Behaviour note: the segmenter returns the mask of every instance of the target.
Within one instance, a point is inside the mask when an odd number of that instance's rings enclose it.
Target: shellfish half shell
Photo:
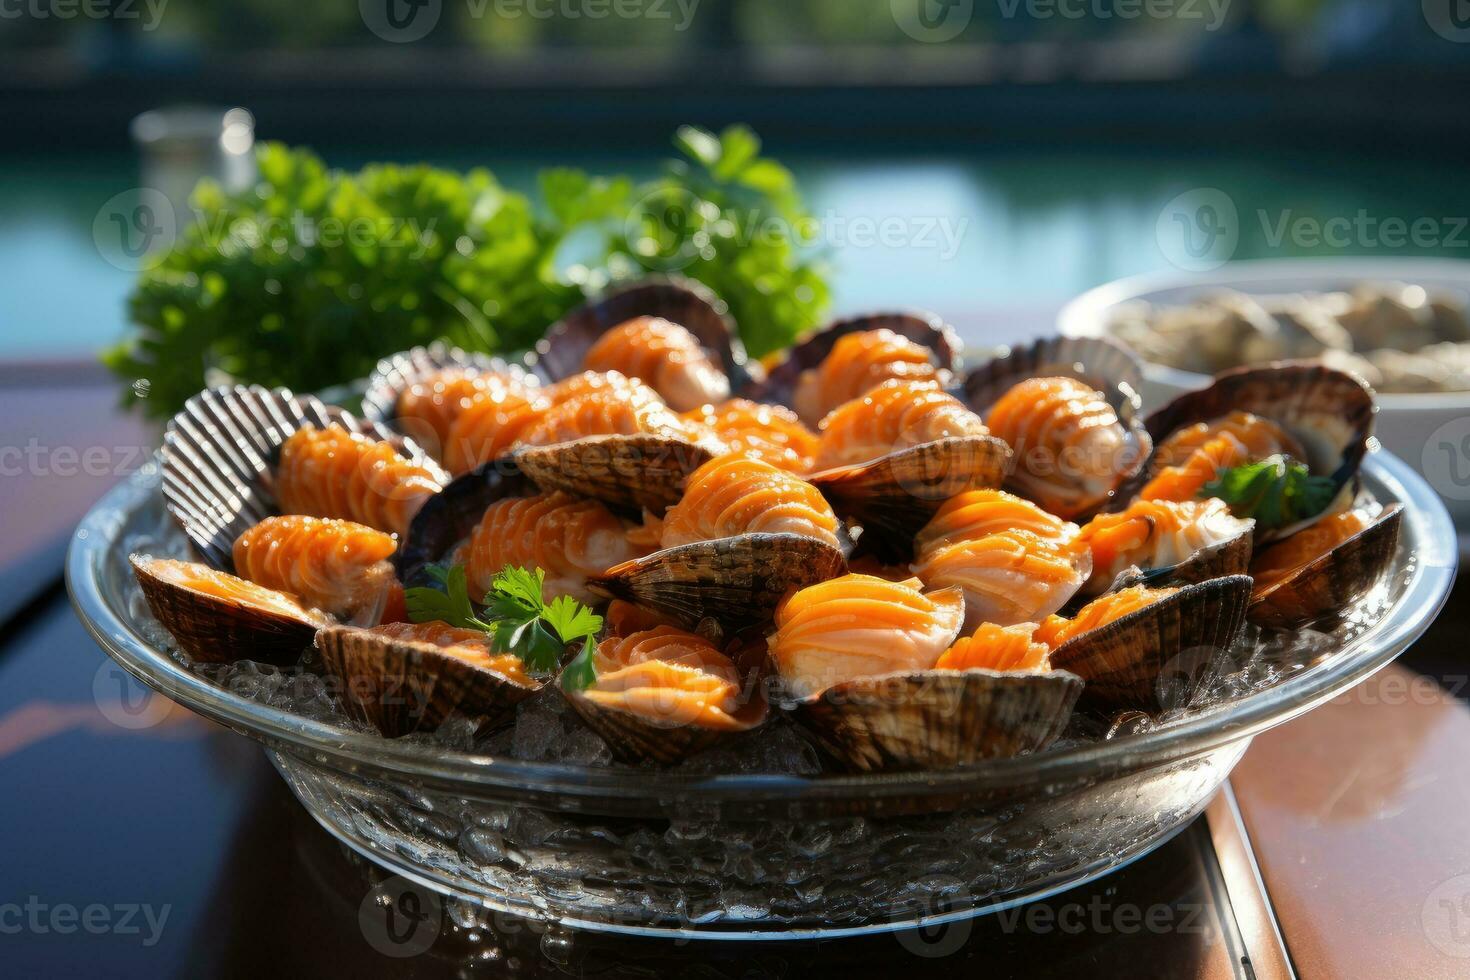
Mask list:
[[[444,560],[458,545],[469,537],[492,503],[507,497],[527,496],[535,492],[535,487],[509,457],[485,464],[453,480],[438,494],[428,500],[410,524],[409,530],[393,559],[400,579],[407,587],[427,585],[422,573],[427,565]]]
[[[843,553],[826,543],[801,534],[749,534],[676,546],[616,566],[587,581],[592,592],[647,608],[690,630],[707,630],[709,622],[717,623],[723,637],[770,622],[777,604],[790,592],[846,573],[847,567]]]
[[[1353,375],[1313,362],[1279,362],[1267,365],[1240,368],[1220,373],[1209,387],[1182,394],[1147,417],[1146,426],[1157,448],[1169,435],[1186,426],[1215,420],[1235,411],[1248,412],[1276,423],[1294,437],[1308,456],[1304,461],[1313,475],[1329,476],[1341,495],[1354,484],[1372,432],[1375,407],[1371,390]],[[1271,530],[1257,528],[1256,546],[1284,537],[1303,525],[1299,523],[1291,527]],[[1151,463],[1142,470],[1145,475],[1153,468]]]
[[[630,765],[652,762],[664,765],[675,764],[690,756],[746,734],[765,723],[769,716],[769,706],[757,684],[752,696],[737,713],[741,728],[713,728],[692,724],[661,723],[656,719],[615,706],[597,703],[576,692],[559,689],[578,716],[605,742],[616,759]]]
[[[1370,590],[1390,564],[1396,549],[1402,521],[1403,505],[1396,503],[1385,508],[1370,525],[1284,577],[1253,592],[1248,612],[1249,621],[1259,626],[1278,629],[1295,629],[1339,612]]]
[[[351,717],[375,727],[384,737],[395,738],[418,731],[434,731],[453,713],[474,717],[496,718],[539,690],[543,684],[524,685],[498,672],[445,652],[434,643],[386,636],[356,627],[330,626],[316,633],[315,642],[325,669],[337,687],[340,702]]]
[[[1111,709],[1125,708],[1155,712],[1184,707],[1211,673],[1231,664],[1231,650],[1244,624],[1252,583],[1250,576],[1233,575],[1194,584],[1061,644],[1050,654],[1052,667],[1074,672],[1086,682],[1083,702]]]
[[[759,402],[772,402],[794,408],[795,392],[803,372],[820,367],[840,338],[850,334],[886,329],[933,352],[937,369],[952,372],[957,368],[962,345],[956,330],[936,315],[923,312],[879,312],[837,320],[809,334],[790,347],[763,379],[757,379],[736,393],[742,397]]]
[[[546,381],[557,381],[581,371],[588,352],[604,332],[638,316],[660,317],[688,329],[706,350],[717,356],[733,391],[747,383],[752,373],[740,337],[727,305],[702,283],[679,277],[653,277],[618,287],[572,311],[552,325],[527,359],[531,370]]]
[[[1243,575],[1248,573],[1253,551],[1253,534],[1249,528],[1229,539],[1199,550],[1182,562],[1171,566],[1144,569],[1133,566],[1121,572],[1107,588],[1108,593],[1140,584],[1154,588],[1189,585],[1229,576]],[[1082,603],[1096,597],[1090,595],[1083,597]]]
[[[970,371],[963,381],[964,398],[980,415],[1015,384],[1028,378],[1047,377],[1073,377],[1104,393],[1121,418],[1134,418],[1140,413],[1143,370],[1138,358],[1120,344],[1102,338],[1053,336],[1000,349],[993,357]]]
[[[631,435],[600,435],[544,446],[527,446],[515,452],[514,459],[520,470],[545,491],[560,490],[598,500],[633,513],[645,508],[659,514],[681,498],[687,476],[719,453],[715,448],[671,436],[643,433]]]
[[[424,346],[420,346],[382,358],[369,376],[362,401],[362,412],[365,418],[382,425],[397,427],[401,397],[411,388],[445,370],[458,369],[472,375],[495,374],[522,378],[530,373],[522,366],[482,352],[467,351],[440,341]]]
[[[217,569],[233,570],[232,544],[246,530],[279,511],[273,488],[272,467],[281,445],[296,431],[306,427],[325,428],[332,424],[391,444],[401,457],[423,464],[447,484],[449,478],[410,440],[307,395],[296,395],[287,390],[238,385],[205,390],[194,396],[167,425],[161,450],[163,494],[167,507],[205,560]]]
[[[865,463],[831,468],[806,477],[816,487],[838,513],[863,527],[859,542],[862,548],[890,561],[909,560],[913,555],[913,539],[948,499],[967,490],[999,487],[1011,464],[1012,452],[1004,442],[991,436],[956,436],[898,450]]]
[[[1023,496],[1028,496],[1027,482],[1046,482],[1040,474],[1028,474],[1031,454],[1040,452],[1044,470],[1049,470],[1060,494],[1077,499],[1065,510],[1053,505],[1045,505],[1059,515],[1079,522],[1111,501],[1140,474],[1154,446],[1141,418],[1142,368],[1136,357],[1120,345],[1101,338],[1056,336],[1001,350],[996,356],[966,374],[960,395],[972,410],[991,423],[993,407],[1015,386],[1033,379],[1072,378],[1099,393],[1115,413],[1123,435],[1116,445],[1100,444],[1095,450],[1082,446],[1048,446],[1045,439],[1033,447],[1014,446],[1017,469],[1008,475],[1008,483]],[[1105,467],[1087,457],[1101,450],[1107,445]],[[1082,463],[1068,463],[1067,454],[1075,449],[1083,453]],[[1082,468],[1068,477],[1068,467]]]
[[[851,768],[862,771],[946,768],[1042,750],[1056,740],[1065,728],[1084,685],[1079,677],[1063,670],[1003,672],[974,667],[966,670],[930,670],[857,679],[837,684],[794,704],[794,717],[817,738],[825,750]]]
[[[134,554],[129,559],[152,614],[174,638],[180,648],[198,662],[223,663],[251,660],[283,667],[293,665],[310,646],[315,633],[332,621],[320,612],[303,607],[291,596],[255,585],[206,566]],[[201,587],[190,579],[219,579],[233,594],[225,595]]]

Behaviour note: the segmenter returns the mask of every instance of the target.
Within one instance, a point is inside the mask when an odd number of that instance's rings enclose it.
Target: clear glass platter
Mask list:
[[[1406,504],[1402,533],[1392,567],[1374,592],[1321,639],[1312,664],[1248,696],[1192,712],[1152,729],[947,771],[860,775],[701,774],[638,768],[540,763],[449,749],[420,741],[389,740],[351,725],[282,711],[234,692],[162,649],[127,563],[131,543],[166,527],[155,466],[142,470],[99,501],[77,530],[67,560],[67,583],[79,616],[107,653],[152,689],[262,744],[296,795],[324,827],[370,860],[437,889],[504,911],[584,928],[724,939],[782,939],[862,933],[975,914],[1031,899],[1106,873],[1163,842],[1200,812],[1256,735],[1338,695],[1388,663],[1428,627],[1449,593],[1457,567],[1456,538],[1444,507],[1422,478],[1399,460],[1378,450],[1363,465],[1364,484],[1380,501]]]

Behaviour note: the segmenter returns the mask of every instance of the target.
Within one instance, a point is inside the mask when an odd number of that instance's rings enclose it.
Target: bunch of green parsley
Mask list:
[[[806,217],[789,170],[760,154],[760,140],[746,127],[731,127],[718,134],[683,126],[673,140],[680,153],[649,183],[561,168],[542,172],[535,197],[508,190],[483,168],[462,173],[426,166],[371,165],[355,173],[330,170],[310,151],[267,143],[258,150],[259,181],[247,191],[231,194],[208,182],[200,185],[173,247],[157,265],[143,272],[128,303],[133,331],[103,359],[124,382],[124,398],[155,418],[168,417],[205,384],[224,379],[313,391],[367,375],[381,356],[441,338],[468,349],[512,353],[531,347],[548,325],[601,287],[653,273],[677,273],[704,282],[729,305],[752,355],[759,356],[788,344],[799,333],[818,324],[830,297],[820,260],[797,235],[766,234],[764,228],[800,228]]]

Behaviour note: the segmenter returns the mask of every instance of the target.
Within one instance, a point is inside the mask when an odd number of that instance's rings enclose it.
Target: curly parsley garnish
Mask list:
[[[1200,497],[1216,497],[1224,501],[1236,517],[1256,519],[1258,529],[1276,529],[1319,515],[1330,505],[1338,489],[1331,478],[1311,475],[1305,465],[1278,454],[1257,462],[1223,470],[1200,490]]]
[[[603,618],[569,596],[560,596],[547,603],[543,596],[545,573],[542,569],[507,568],[500,572],[481,601],[484,613],[477,612],[469,597],[465,569],[461,564],[448,568],[433,565],[427,570],[442,588],[429,587],[406,589],[405,598],[409,617],[415,622],[440,620],[457,627],[480,630],[489,634],[494,650],[516,654],[530,671],[548,672],[554,670],[567,645],[583,640],[583,647],[568,669],[576,666],[579,677],[589,670],[596,637],[602,626]]]

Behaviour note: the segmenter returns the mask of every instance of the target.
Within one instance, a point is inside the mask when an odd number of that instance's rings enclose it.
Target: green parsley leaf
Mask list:
[[[582,648],[562,672],[561,683],[564,690],[575,692],[585,690],[596,682],[596,671],[593,658],[596,650],[596,644],[593,638],[589,636],[584,641]]]
[[[604,619],[568,595],[556,598],[543,612],[542,617],[565,643],[571,643],[581,639],[595,637],[602,627]]]
[[[530,671],[547,672],[555,669],[566,646],[545,624],[537,613],[525,618],[495,620],[491,626],[491,636],[496,649],[516,654]]]
[[[1216,497],[1224,501],[1236,517],[1254,518],[1260,530],[1275,529],[1317,516],[1331,504],[1338,488],[1330,478],[1311,475],[1305,465],[1278,454],[1257,462],[1223,470],[1200,490],[1200,497]]]
[[[409,618],[416,623],[442,621],[461,628],[486,629],[485,625],[477,616],[469,599],[465,569],[462,565],[457,565],[440,575],[436,570],[429,572],[433,577],[442,581],[443,589],[422,586],[405,590],[405,602]]]

